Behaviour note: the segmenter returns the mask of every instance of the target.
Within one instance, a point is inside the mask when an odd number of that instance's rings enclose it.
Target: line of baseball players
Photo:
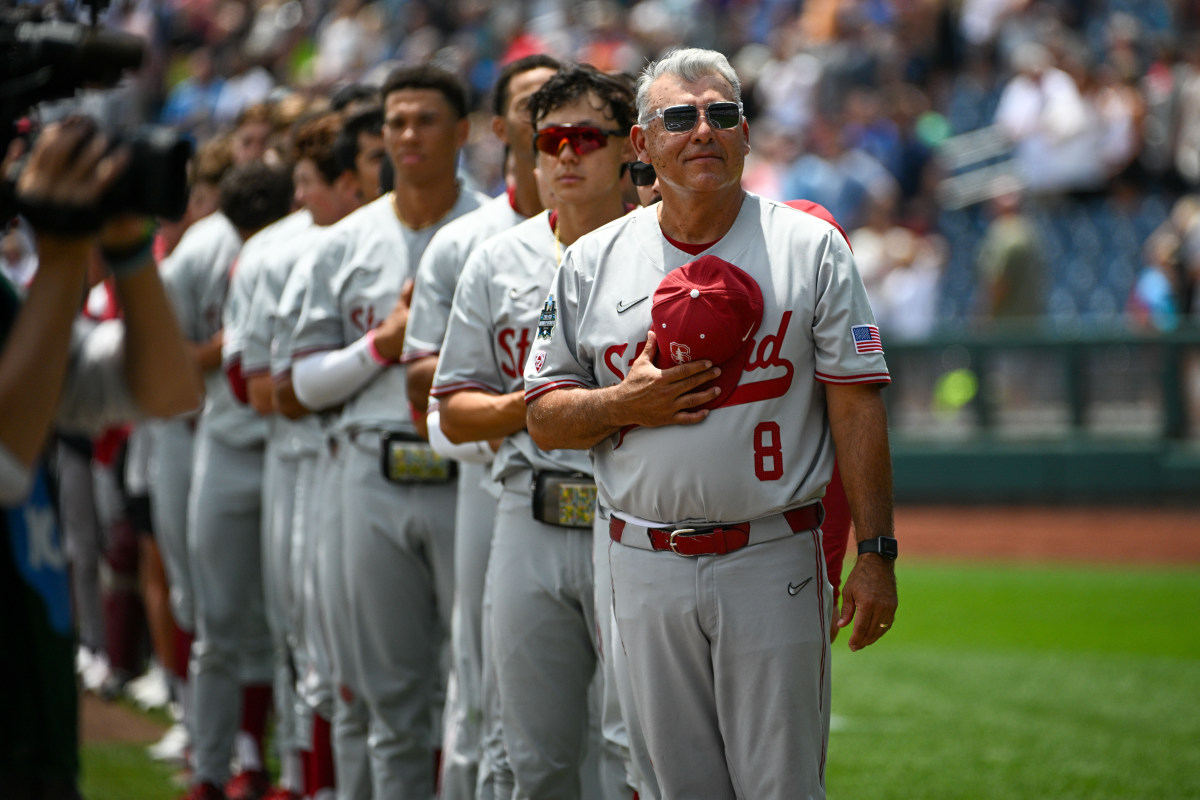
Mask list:
[[[542,449],[526,431],[526,381],[541,371],[562,302],[577,302],[583,286],[566,287],[556,273],[575,241],[622,218],[635,206],[625,167],[641,156],[629,132],[673,120],[641,118],[630,80],[534,55],[506,66],[495,85],[493,133],[505,144],[507,193],[490,199],[467,188],[456,173],[457,157],[469,134],[467,93],[454,75],[432,66],[401,68],[387,78],[376,105],[307,114],[290,130],[290,171],[250,160],[221,179],[220,207],[191,226],[162,265],[163,278],[204,373],[208,396],[200,416],[156,425],[150,484],[156,531],[166,558],[176,619],[193,634],[187,708],[193,781],[188,798],[431,798],[686,797],[658,784],[638,693],[612,613],[614,578],[608,572],[612,510],[586,449]],[[824,650],[839,627],[830,612],[850,520],[843,497],[827,494],[824,598]],[[755,430],[755,471],[783,473],[779,426]],[[274,707],[281,785],[271,789],[262,750],[268,707]],[[602,360],[621,380],[643,353],[615,338]],[[648,319],[659,300],[630,295],[614,311]],[[717,136],[725,121],[710,108],[693,129]],[[639,516],[646,525],[696,522],[664,514]],[[290,176],[298,211],[278,199]],[[388,162],[392,189],[380,195],[380,166]],[[810,225],[842,235],[816,212]],[[640,433],[632,426],[613,435],[635,441]]]

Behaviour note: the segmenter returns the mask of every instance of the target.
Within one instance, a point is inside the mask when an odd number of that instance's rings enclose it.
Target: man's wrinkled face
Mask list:
[[[688,130],[674,132],[667,130],[661,117],[654,117],[634,128],[633,140],[639,159],[654,165],[660,185],[693,192],[717,191],[740,183],[745,157],[749,150],[748,125],[744,118],[729,128],[715,127],[708,118],[707,109],[711,103],[734,102],[733,89],[723,77],[714,74],[689,82],[673,75],[660,76],[651,86],[648,95],[651,112],[676,106],[695,106],[698,110],[695,115],[696,123]]]

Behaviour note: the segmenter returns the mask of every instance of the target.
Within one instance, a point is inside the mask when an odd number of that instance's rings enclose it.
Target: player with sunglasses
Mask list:
[[[610,651],[608,597],[606,526],[596,517],[590,460],[585,452],[540,450],[526,433],[523,371],[526,357],[548,313],[547,291],[564,249],[582,236],[626,214],[621,185],[622,167],[633,155],[627,134],[634,121],[633,92],[629,83],[582,64],[561,68],[530,99],[537,170],[543,197],[553,208],[488,241],[471,254],[458,284],[431,394],[440,401],[442,429],[452,441],[504,439],[494,461],[492,477],[502,485],[485,591],[491,647],[484,656],[493,660],[504,739],[516,783],[515,797],[566,800],[580,797],[581,782],[595,782],[596,776],[582,775],[589,688],[598,660]],[[601,756],[603,797],[632,797],[633,789],[626,785],[627,751],[613,689]],[[601,557],[593,574],[593,547],[599,544]]]
[[[855,625],[849,649],[858,651],[888,632],[896,613],[890,455],[880,387],[890,380],[873,316],[848,244],[833,223],[749,193],[740,187],[750,128],[740,111],[740,81],[723,54],[689,48],[673,52],[647,67],[638,83],[639,124],[630,135],[640,160],[654,165],[663,200],[585,236],[568,249],[549,290],[555,301],[526,364],[527,427],[532,440],[543,450],[590,449],[602,515],[610,516],[612,607],[619,647],[628,659],[630,727],[635,765],[652,772],[663,798],[823,798],[830,709],[830,624]],[[843,611],[838,615],[822,555],[823,498],[837,455],[858,539],[859,557],[845,583]]]

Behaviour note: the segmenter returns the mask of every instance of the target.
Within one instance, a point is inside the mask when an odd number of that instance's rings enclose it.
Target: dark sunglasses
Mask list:
[[[628,167],[632,183],[636,186],[652,186],[656,179],[656,172],[653,165],[638,161],[629,163]]]
[[[665,129],[673,133],[686,133],[696,128],[702,111],[711,128],[722,130],[732,129],[742,121],[742,104],[730,101],[713,102],[702,109],[694,105],[678,105],[657,109],[642,122],[643,126],[649,124],[655,118],[661,118]]]
[[[592,126],[580,125],[556,125],[547,127],[537,132],[533,142],[535,150],[554,156],[558,156],[564,146],[569,145],[576,155],[582,156],[607,146],[608,137],[626,135],[622,130],[607,130]]]

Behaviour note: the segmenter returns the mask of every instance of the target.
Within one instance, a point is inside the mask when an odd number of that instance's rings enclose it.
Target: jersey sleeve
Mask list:
[[[125,328],[121,320],[111,320],[96,324],[78,320],[72,330],[72,344],[66,381],[57,411],[56,422],[63,431],[94,435],[111,425],[134,420],[141,416],[125,380],[124,367]]]
[[[448,324],[462,257],[461,248],[451,232],[441,231],[433,237],[418,266],[401,362],[406,363],[425,357],[439,354]]]
[[[311,254],[304,257],[297,267],[312,275],[305,289],[305,293],[296,326],[293,330],[290,356],[295,359],[317,352],[339,348],[346,345],[339,299],[335,279],[350,244],[344,235],[338,235],[331,232]]]
[[[848,244],[842,236],[831,230],[826,236],[822,259],[817,270],[816,303],[812,329],[813,333],[816,379],[824,383],[847,384],[888,383],[890,379],[878,328],[861,278],[858,273]]]
[[[236,361],[241,361],[244,348],[244,339],[256,283],[261,273],[260,248],[244,248],[230,278],[228,298],[222,311],[222,324],[224,332],[222,348],[222,363],[227,366]]]
[[[199,342],[203,338],[200,334],[198,324],[199,301],[196,290],[195,266],[188,257],[188,252],[178,249],[162,261],[160,267],[160,278],[184,336],[188,341]]]
[[[557,389],[574,387],[594,388],[598,385],[586,355],[580,352],[578,328],[581,315],[585,309],[581,306],[581,281],[577,266],[577,251],[569,248],[557,271],[539,317],[537,332],[524,370],[525,398],[527,403],[546,393]]]
[[[495,333],[492,319],[491,286],[491,259],[486,251],[477,250],[469,259],[458,281],[448,318],[447,329],[431,392],[432,397],[441,398],[462,390],[476,390],[499,394],[505,392],[505,381],[497,367],[493,344]]]
[[[278,301],[278,282],[273,272],[280,265],[268,264],[260,273],[252,294],[243,335],[243,351],[242,356],[243,374],[248,375],[262,374],[269,371],[270,365],[272,334]]]
[[[290,272],[285,282],[271,319],[270,369],[273,376],[279,376],[289,373],[292,362],[292,337],[299,320],[306,294],[307,286],[311,283],[312,269],[312,262],[302,258]]]

